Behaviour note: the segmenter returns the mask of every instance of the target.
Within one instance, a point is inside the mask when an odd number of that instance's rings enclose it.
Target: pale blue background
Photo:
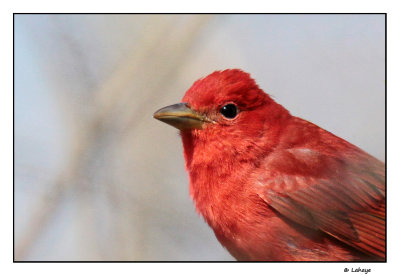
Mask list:
[[[15,253],[18,260],[234,260],[219,244],[210,229],[196,213],[188,193],[188,180],[185,172],[180,139],[176,130],[153,119],[151,114],[160,107],[178,102],[194,81],[218,69],[239,68],[249,72],[263,89],[294,114],[311,121],[353,143],[381,160],[385,160],[385,15],[86,15],[15,15]]]

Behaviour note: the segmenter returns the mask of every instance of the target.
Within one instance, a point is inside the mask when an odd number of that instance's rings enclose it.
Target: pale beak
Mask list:
[[[187,103],[180,103],[164,107],[158,110],[154,113],[153,117],[180,130],[203,129],[205,122],[210,122],[205,116],[198,113],[189,107],[188,107]]]

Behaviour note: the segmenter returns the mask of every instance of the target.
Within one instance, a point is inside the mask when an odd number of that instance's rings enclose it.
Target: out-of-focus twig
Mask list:
[[[65,170],[57,177],[33,210],[30,220],[17,243],[14,256],[15,260],[24,260],[34,243],[47,226],[67,191],[72,188],[81,189],[83,183],[90,182],[91,169],[97,168],[92,164],[97,161],[100,152],[104,151],[103,145],[113,143],[118,152],[123,144],[136,125],[132,118],[140,119],[143,113],[143,108],[150,102],[154,100],[156,90],[171,84],[171,78],[177,74],[184,61],[185,56],[198,35],[209,20],[209,16],[199,15],[194,17],[187,22],[187,27],[172,35],[180,16],[154,17],[150,16],[151,20],[143,29],[137,44],[116,69],[110,77],[95,87],[101,87],[98,91],[89,94],[94,96],[92,109],[87,118],[76,118],[76,127],[72,137],[70,155],[66,163]],[[122,259],[132,255],[124,240],[131,230],[131,226],[118,230],[122,233],[119,245],[122,253],[118,256]],[[138,103],[135,88],[145,88],[147,83],[154,83]],[[145,233],[146,221],[134,225],[136,233]],[[96,185],[111,185],[113,189],[119,189],[108,178],[106,182],[100,180]],[[142,259],[141,250],[134,251],[138,254],[132,258]],[[136,242],[140,244],[141,236],[137,235]],[[116,225],[125,227],[121,221]],[[138,212],[146,212],[145,208],[137,211]],[[146,218],[145,213],[140,216]],[[107,141],[107,137],[113,138]]]

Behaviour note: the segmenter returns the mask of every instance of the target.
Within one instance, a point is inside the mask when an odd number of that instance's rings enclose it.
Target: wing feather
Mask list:
[[[378,160],[361,151],[355,160],[350,161],[342,156],[325,155],[309,149],[303,149],[279,150],[267,158],[265,165],[259,169],[269,172],[257,179],[259,194],[268,204],[282,215],[300,224],[314,229],[318,229],[338,239],[343,242],[368,254],[384,259],[386,243],[385,196],[385,171],[384,164]],[[293,168],[301,168],[301,173],[296,172]]]

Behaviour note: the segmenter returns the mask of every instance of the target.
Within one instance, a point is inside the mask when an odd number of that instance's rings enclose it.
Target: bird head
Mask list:
[[[262,139],[264,144],[269,142],[273,143],[276,127],[281,125],[280,120],[289,116],[289,112],[276,102],[267,94],[261,90],[249,74],[237,69],[230,69],[222,71],[217,71],[204,78],[197,80],[186,93],[180,103],[168,106],[160,109],[154,113],[154,118],[180,129],[187,157],[194,148],[207,144],[208,149],[214,154],[228,153],[236,155],[249,150],[265,135],[271,135],[268,139]]]

